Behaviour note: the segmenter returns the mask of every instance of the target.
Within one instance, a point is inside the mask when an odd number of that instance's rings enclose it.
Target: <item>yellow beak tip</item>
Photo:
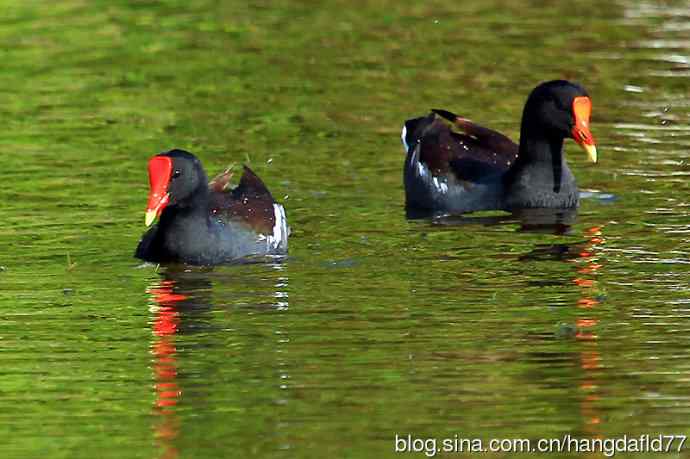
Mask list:
[[[150,227],[154,222],[157,216],[157,212],[154,210],[150,210],[146,212],[145,217],[145,223],[146,227]]]
[[[598,159],[596,146],[594,145],[584,145],[584,148],[586,151],[588,159],[591,163],[597,163]]]

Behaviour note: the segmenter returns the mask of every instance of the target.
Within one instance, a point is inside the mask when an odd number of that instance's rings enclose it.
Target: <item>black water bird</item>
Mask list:
[[[556,80],[540,84],[529,95],[523,111],[519,146],[505,135],[444,110],[434,110],[427,116],[406,121],[402,130],[402,141],[407,155],[404,167],[404,180],[407,209],[458,214],[482,210],[513,210],[525,208],[571,209],[578,206],[579,194],[575,179],[565,160],[563,152],[565,138],[571,138],[584,148],[590,161],[597,162],[597,150],[590,130],[591,98],[582,86],[563,80]]]
[[[232,189],[229,184],[232,175],[228,170],[209,183],[199,158],[183,150],[173,150],[152,157],[148,165],[150,188],[146,218],[146,227],[151,226],[158,216],[159,221],[144,234],[135,252],[136,257],[147,261],[160,263],[177,262],[199,265],[215,265],[253,256],[282,255],[287,254],[288,230],[284,207],[276,202],[262,181],[246,165],[238,185]]]

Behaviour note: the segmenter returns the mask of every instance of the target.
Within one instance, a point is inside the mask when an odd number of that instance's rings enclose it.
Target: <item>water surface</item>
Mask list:
[[[686,1],[655,2],[533,1],[396,2],[392,1],[121,1],[33,1],[0,4],[0,98],[2,167],[0,253],[0,442],[5,458],[394,457],[394,436],[495,438],[612,437],[647,433],[687,434],[690,382],[689,148],[690,4]],[[444,107],[517,137],[522,104],[533,85],[556,77],[583,82],[594,99],[593,131],[599,142],[600,164],[589,166],[577,146],[569,141],[566,154],[582,188],[592,191],[566,233],[526,231],[518,220],[492,224],[406,219],[403,205],[400,123],[433,107]],[[143,266],[131,257],[143,229],[147,157],[176,146],[197,153],[211,174],[231,164],[249,163],[284,204],[293,230],[288,261],[191,271]]]

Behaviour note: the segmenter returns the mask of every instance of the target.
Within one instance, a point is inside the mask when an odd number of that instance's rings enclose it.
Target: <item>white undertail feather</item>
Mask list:
[[[266,239],[267,243],[271,249],[287,249],[287,241],[289,233],[289,229],[287,225],[287,221],[284,209],[282,205],[273,203],[274,213],[274,219],[275,221],[272,234],[267,236]]]
[[[409,147],[406,141],[407,130],[405,125],[403,125],[401,136],[402,144],[404,145],[405,151],[406,152],[410,151],[409,150]]]

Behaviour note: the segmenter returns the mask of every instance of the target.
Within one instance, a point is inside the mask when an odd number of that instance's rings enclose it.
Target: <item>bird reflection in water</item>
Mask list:
[[[577,264],[576,275],[571,281],[582,291],[576,305],[582,313],[572,328],[576,331],[572,335],[580,343],[579,364],[583,376],[578,387],[584,394],[580,403],[580,411],[584,421],[583,434],[599,437],[601,418],[597,406],[600,396],[600,384],[597,378],[601,365],[601,357],[598,347],[596,328],[599,322],[596,312],[602,297],[596,278],[603,264],[596,252],[607,242],[603,236],[603,226],[593,226],[584,231],[585,241],[577,244],[557,244],[539,245],[530,252],[520,257],[521,261],[557,260]],[[431,216],[432,225],[453,226],[478,224],[488,226],[518,224],[520,232],[534,232],[560,235],[570,234],[577,215],[577,209],[521,209],[510,214],[483,216],[464,215],[450,216]],[[418,214],[411,215],[408,211],[408,219],[429,218],[429,214]]]
[[[154,413],[159,417],[153,429],[155,438],[161,450],[161,459],[173,459],[178,457],[178,451],[175,445],[175,441],[179,434],[181,426],[176,410],[183,394],[178,378],[177,350],[176,341],[180,335],[193,330],[203,329],[204,313],[211,310],[210,300],[211,282],[203,271],[186,272],[170,270],[165,272],[162,279],[154,281],[147,291],[151,297],[152,326],[153,338],[151,346],[155,384],[155,396]]]
[[[155,402],[154,413],[160,416],[155,428],[155,437],[162,451],[161,458],[166,459],[173,459],[178,457],[178,452],[174,445],[174,441],[177,437],[179,432],[179,421],[174,410],[182,394],[177,381],[177,371],[175,335],[180,325],[180,315],[177,304],[184,301],[189,297],[174,291],[175,281],[166,279],[155,282],[148,290],[152,300],[151,310],[154,315],[153,322],[153,338],[151,348],[153,356],[153,369],[155,381]]]
[[[577,304],[582,314],[576,321],[576,339],[581,343],[580,364],[583,374],[583,378],[580,384],[580,388],[584,395],[581,404],[581,413],[585,423],[584,427],[585,433],[597,437],[601,436],[600,424],[601,420],[597,407],[600,396],[599,383],[597,379],[598,371],[601,367],[601,355],[598,349],[598,336],[595,329],[599,322],[597,311],[601,296],[596,277],[603,264],[597,254],[597,250],[607,242],[603,236],[603,226],[596,226],[586,230],[585,235],[589,240],[581,247],[576,261],[578,265],[578,276],[572,281],[581,289],[581,296]]]
[[[160,449],[160,459],[175,459],[180,455],[175,443],[182,428],[181,421],[178,411],[184,392],[178,373],[178,358],[177,341],[184,336],[201,332],[217,331],[222,328],[213,324],[211,316],[213,283],[221,288],[229,288],[230,292],[223,292],[223,298],[232,298],[232,303],[247,305],[244,296],[249,291],[255,301],[257,291],[268,295],[269,301],[252,303],[253,307],[283,310],[288,309],[288,278],[283,263],[268,264],[274,275],[266,276],[262,268],[259,276],[234,269],[213,271],[198,268],[188,269],[177,267],[168,267],[162,274],[162,278],[152,282],[147,291],[150,296],[150,310],[152,314],[152,340],[150,349],[153,356],[152,370],[155,381],[155,399],[153,411],[157,419],[154,425],[154,437]],[[241,286],[239,293],[233,290],[233,286]],[[241,295],[233,298],[233,294]]]
[[[600,324],[596,309],[604,297],[598,284],[597,277],[604,264],[597,253],[606,242],[603,233],[604,226],[595,226],[584,230],[585,241],[575,244],[562,244],[540,245],[519,259],[524,261],[537,260],[557,260],[576,264],[576,275],[570,281],[580,289],[580,296],[576,302],[580,313],[573,327],[573,335],[580,348],[578,358],[582,376],[579,386],[580,391],[584,394],[580,402],[580,410],[584,424],[582,433],[599,438],[601,419],[597,406],[600,396],[600,383],[597,378],[598,372],[601,368],[601,356],[598,346],[598,336],[595,328]]]
[[[535,208],[533,209],[519,209],[510,214],[490,215],[485,216],[472,214],[462,215],[443,215],[423,214],[418,211],[414,214],[408,211],[407,218],[412,219],[431,218],[431,224],[441,226],[454,226],[473,225],[496,226],[518,224],[520,232],[532,232],[562,235],[570,232],[571,225],[576,221],[577,209],[557,209]]]

